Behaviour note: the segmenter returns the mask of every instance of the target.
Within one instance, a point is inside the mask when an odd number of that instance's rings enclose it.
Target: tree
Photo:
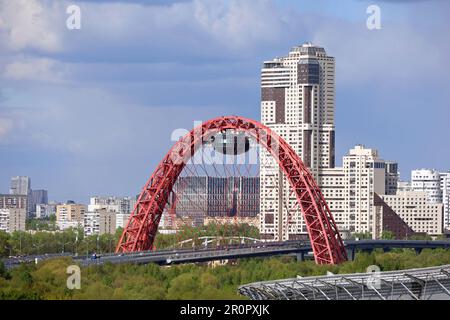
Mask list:
[[[352,236],[353,239],[358,239],[362,240],[367,239],[372,239],[372,236],[370,232],[366,232],[362,233],[354,233]]]
[[[381,239],[387,240],[391,240],[395,239],[395,234],[391,231],[386,230],[382,232]]]
[[[3,231],[0,231],[0,257],[4,257],[12,254],[12,249],[9,242],[10,238],[9,234]]]

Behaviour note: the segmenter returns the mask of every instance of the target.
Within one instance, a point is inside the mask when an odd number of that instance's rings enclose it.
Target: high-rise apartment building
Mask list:
[[[31,201],[31,180],[29,177],[25,176],[16,176],[11,178],[10,189],[10,194],[15,195],[25,195],[27,198],[27,206],[26,211],[27,217],[30,217],[32,213],[33,209],[33,207]]]
[[[26,211],[26,210],[28,206],[27,197],[26,195],[6,194],[0,194],[0,209],[7,209],[11,208],[16,209],[22,209]]]
[[[119,214],[129,215],[132,211],[136,203],[136,199],[132,197],[125,197],[103,196],[96,196],[90,198],[90,202],[88,206],[88,211],[92,212],[99,209],[105,209],[110,212],[115,212]]]
[[[448,230],[450,230],[450,172],[444,172],[440,174],[440,178],[441,182],[440,182],[442,193],[442,199],[444,214],[443,221],[444,219],[444,228]]]
[[[269,127],[285,139],[310,169],[316,180],[322,170],[335,167],[335,129],[334,125],[335,99],[335,62],[333,57],[327,55],[326,49],[307,43],[300,46],[294,47],[287,56],[264,62],[261,72],[261,122]],[[282,178],[282,173],[268,152],[262,151],[260,155],[260,171],[261,183],[260,194],[261,200],[260,231],[263,238],[274,240],[285,240],[299,237],[306,234],[306,227],[303,220],[299,214],[294,214],[289,218],[289,212],[296,200],[290,195],[289,186],[287,180]]]
[[[84,232],[86,236],[94,235],[96,234],[100,235],[105,234],[114,234],[116,229],[116,212],[107,211],[106,209],[97,209],[91,212],[86,212],[84,218]]]
[[[426,192],[427,196],[429,202],[434,203],[442,203],[442,199],[441,180],[440,174],[437,170],[433,169],[418,169],[411,171],[411,184],[413,191]]]
[[[51,217],[56,215],[56,208],[58,204],[53,202],[54,203],[42,204],[37,204],[36,207],[36,218],[40,219],[47,218]]]
[[[3,231],[9,233],[16,231],[25,231],[26,211],[25,209],[9,208],[8,209],[4,208],[0,208],[0,231]]]
[[[56,210],[56,222],[60,230],[63,230],[69,228],[77,228],[83,226],[84,222],[84,216],[86,211],[86,207],[82,204],[67,203],[65,204],[57,205]]]
[[[376,149],[365,148],[363,145],[357,145],[352,149],[343,158],[343,167],[323,170],[319,175],[318,183],[340,230],[355,233],[359,233],[372,232],[372,222],[375,210],[374,204],[375,194],[384,195],[390,187],[393,193],[393,185],[397,186],[398,173],[394,173],[398,165],[394,162],[381,159]]]
[[[29,195],[31,192],[31,180],[29,177],[25,176],[16,176],[11,178],[10,190],[10,194],[19,195]]]

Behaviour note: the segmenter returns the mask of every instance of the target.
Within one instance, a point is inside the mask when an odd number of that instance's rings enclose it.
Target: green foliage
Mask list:
[[[360,239],[358,240],[372,239],[372,234],[369,232],[365,232],[363,233],[355,233],[352,235],[352,239]]]
[[[36,228],[40,230],[31,235],[29,232],[17,231],[9,234],[0,230],[0,257],[6,257],[10,255],[28,255],[48,253],[55,253],[68,252],[80,255],[84,255],[88,256],[95,252],[102,254],[113,253],[123,231],[122,228],[117,229],[115,235],[107,234],[99,236],[96,235],[85,237],[82,228],[78,229],[69,229],[59,232],[45,230],[42,228]],[[259,238],[258,229],[247,224],[226,225],[208,224],[210,225],[199,227],[193,227],[185,226],[175,235],[158,234],[155,243],[156,248],[161,249],[177,246],[180,241],[188,239],[194,239],[195,246],[200,246],[201,242],[200,237],[214,235],[227,237],[228,236],[245,236],[255,238]],[[37,223],[35,219],[28,222],[31,223]],[[192,242],[188,244],[192,247]]]
[[[53,231],[57,230],[57,227],[55,222],[56,220],[55,216],[52,216],[46,219],[31,218],[26,220],[26,230],[49,231]]]
[[[0,277],[5,278],[7,277],[7,271],[3,262],[4,261],[0,261]]]
[[[119,265],[108,264],[81,268],[81,290],[70,290],[66,288],[66,267],[74,263],[71,258],[47,260],[35,265],[23,265],[10,271],[7,277],[0,276],[0,299],[197,299],[201,300],[214,299],[245,299],[236,292],[240,285],[252,282],[304,276],[323,275],[328,271],[336,274],[366,272],[368,266],[377,265],[384,271],[450,264],[450,249],[423,250],[420,254],[408,249],[398,249],[388,252],[377,250],[370,253],[358,252],[355,260],[334,266],[317,265],[312,261],[297,262],[293,257],[287,256],[279,257],[242,259],[231,265],[225,265],[212,268],[205,264],[191,264],[162,267],[154,264],[144,265],[123,264]]]
[[[395,238],[395,234],[393,232],[389,231],[383,231],[381,237],[382,239],[387,240],[394,240]]]
[[[432,237],[426,234],[418,234],[414,235],[412,235],[412,236],[408,238],[411,240],[432,240]]]
[[[154,244],[157,249],[163,249],[177,246],[179,242],[189,239],[193,239],[195,246],[202,246],[202,241],[198,238],[205,236],[232,237],[237,237],[242,236],[259,239],[259,230],[255,227],[244,223],[240,224],[231,224],[221,225],[223,224],[210,223],[210,224],[198,227],[193,227],[186,225],[182,227],[176,234],[158,234]],[[186,245],[192,246],[191,241]]]

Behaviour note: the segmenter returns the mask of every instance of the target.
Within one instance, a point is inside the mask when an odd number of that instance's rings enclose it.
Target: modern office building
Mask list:
[[[335,101],[335,62],[333,57],[327,55],[325,49],[308,43],[293,48],[287,56],[264,62],[261,72],[261,122],[269,127],[285,139],[310,169],[316,180],[321,171],[335,167],[335,130],[334,123]],[[288,208],[292,208],[295,199],[290,194],[288,182],[282,175],[281,171],[267,151],[261,151],[260,156],[260,172],[261,182],[260,195],[261,201],[260,230],[263,238],[274,240],[288,240],[306,234],[306,227],[299,214],[290,214]]]
[[[48,203],[48,191],[46,190],[31,190],[30,197],[29,195],[30,207],[30,212],[32,216],[36,216],[37,214],[36,209],[37,211],[37,205],[44,204],[44,205]]]
[[[413,191],[426,192],[427,196],[429,202],[434,203],[442,203],[442,199],[441,180],[440,174],[437,170],[433,169],[418,169],[411,171],[411,185]]]
[[[84,217],[86,210],[85,205],[81,204],[69,203],[58,205],[56,207],[56,222],[60,230],[62,230],[70,228],[74,228],[83,227],[84,223]]]
[[[227,217],[231,218],[236,217],[256,217],[259,213],[259,177],[224,177],[202,176],[183,176],[178,179],[174,186],[166,211],[166,215],[176,215],[181,219],[184,217],[190,217],[195,225],[203,225],[205,218],[210,217],[220,218]],[[164,216],[162,222],[166,225],[171,225],[174,219]]]

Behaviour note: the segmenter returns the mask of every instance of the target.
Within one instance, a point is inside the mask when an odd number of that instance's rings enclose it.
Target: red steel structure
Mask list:
[[[176,180],[189,160],[203,143],[217,133],[232,130],[245,133],[250,136],[266,149],[277,162],[287,178],[296,197],[299,207],[304,219],[312,246],[316,264],[337,264],[347,260],[346,250],[331,212],[318,186],[307,168],[299,157],[287,142],[269,128],[254,120],[236,116],[214,118],[195,128],[179,140],[164,157],[142,190],[135,207],[127,223],[116,249],[116,253],[151,250],[163,211]]]

